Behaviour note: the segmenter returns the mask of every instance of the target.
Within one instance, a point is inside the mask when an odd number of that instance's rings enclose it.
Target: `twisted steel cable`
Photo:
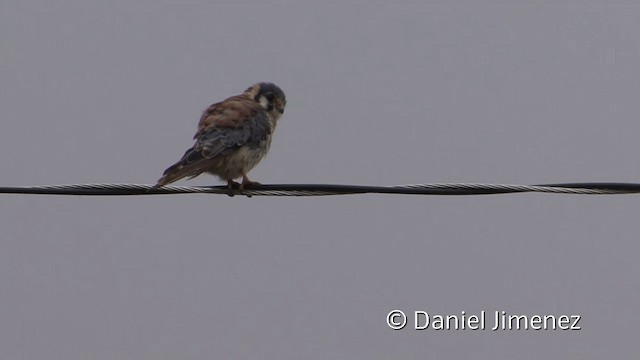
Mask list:
[[[435,183],[433,184],[415,184],[388,186],[341,185],[331,184],[279,184],[254,186],[241,192],[237,189],[232,190],[232,194],[236,195],[257,196],[317,196],[363,194],[396,194],[419,195],[480,195],[530,192],[562,194],[581,194],[592,195],[629,194],[640,193],[640,183],[569,183],[534,185],[514,185],[463,183]],[[148,195],[159,195],[200,193],[229,195],[229,191],[226,186],[167,186],[153,190],[152,185],[140,184],[68,184],[58,185],[0,187],[0,193],[11,194],[81,195],[103,196]]]

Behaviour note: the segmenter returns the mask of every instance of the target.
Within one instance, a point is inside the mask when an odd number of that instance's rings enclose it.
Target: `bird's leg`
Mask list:
[[[248,185],[250,187],[254,185],[261,185],[259,182],[253,181],[249,179],[247,175],[243,173],[242,179],[243,178],[242,182],[240,185],[240,189],[241,191],[245,189]]]
[[[242,178],[243,178],[242,182],[239,186],[241,193],[245,188],[250,187],[256,185],[260,185],[260,183],[255,181],[252,181],[248,178],[247,174],[243,173]],[[247,197],[251,197],[251,195],[246,195]]]
[[[231,179],[229,179],[228,181],[227,179],[228,195],[228,196],[233,197],[234,195],[233,190],[237,188],[238,188],[242,189],[242,185],[236,182]]]

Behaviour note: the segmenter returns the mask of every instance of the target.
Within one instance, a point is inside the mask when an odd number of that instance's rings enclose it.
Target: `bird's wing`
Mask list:
[[[213,105],[204,111],[199,124],[199,128],[193,139],[197,140],[193,148],[208,160],[221,155],[226,155],[245,145],[251,148],[257,148],[262,141],[266,140],[272,129],[270,121],[261,106],[252,100],[240,97],[234,97]]]

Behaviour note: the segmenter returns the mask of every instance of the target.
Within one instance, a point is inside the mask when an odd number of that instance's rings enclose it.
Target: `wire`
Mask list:
[[[256,185],[241,192],[237,188],[231,191],[231,195],[262,196],[318,196],[360,194],[397,194],[420,195],[480,195],[530,192],[562,194],[629,194],[640,193],[640,184],[634,183],[575,183],[532,185],[515,185],[458,183],[436,184],[422,184],[387,186],[340,185],[330,184],[290,184]],[[11,194],[77,195],[105,196],[158,195],[200,193],[230,195],[227,186],[167,186],[157,189],[145,184],[70,184],[68,185],[59,185],[0,187],[0,193]]]

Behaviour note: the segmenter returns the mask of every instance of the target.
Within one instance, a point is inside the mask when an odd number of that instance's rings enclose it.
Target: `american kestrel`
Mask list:
[[[238,186],[241,191],[248,185],[260,183],[251,181],[246,174],[267,155],[277,122],[283,113],[286,105],[285,93],[273,83],[263,82],[253,85],[240,94],[211,105],[203,112],[198,125],[198,129],[194,136],[195,143],[178,162],[166,169],[154,188],[158,188],[186,177],[193,178],[203,173],[212,174],[227,182],[230,193],[234,186]],[[232,180],[242,176],[242,183],[238,184]]]

